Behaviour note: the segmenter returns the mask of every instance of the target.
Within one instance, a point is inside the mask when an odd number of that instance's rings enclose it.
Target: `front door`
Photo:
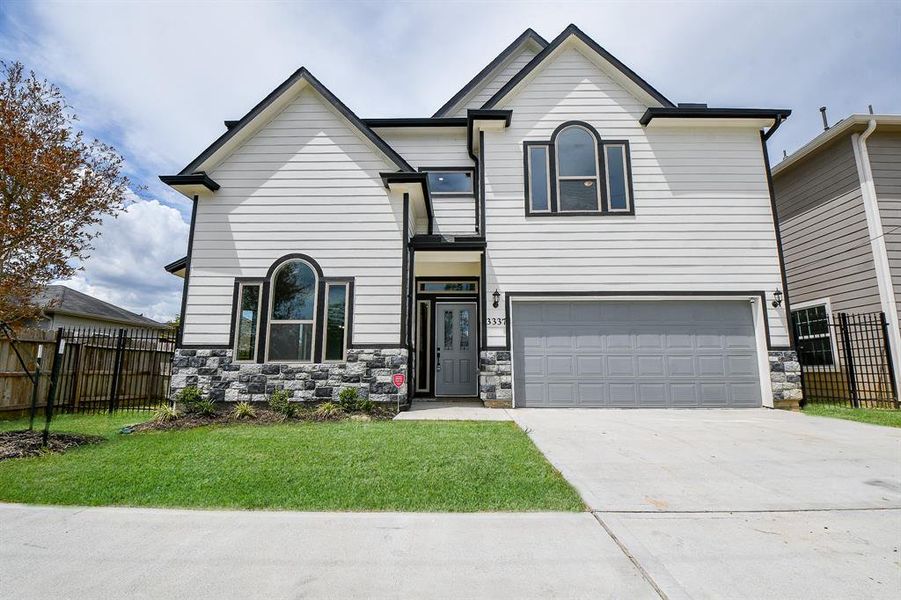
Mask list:
[[[435,396],[468,396],[473,397],[478,395],[477,347],[478,341],[476,326],[476,304],[472,302],[459,302],[449,303],[437,302],[436,307],[435,332]]]

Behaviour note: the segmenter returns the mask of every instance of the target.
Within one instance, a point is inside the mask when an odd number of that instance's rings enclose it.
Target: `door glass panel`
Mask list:
[[[470,312],[467,308],[460,311],[460,351],[469,350],[470,340]]]
[[[444,350],[453,350],[453,310],[446,310],[444,313]]]

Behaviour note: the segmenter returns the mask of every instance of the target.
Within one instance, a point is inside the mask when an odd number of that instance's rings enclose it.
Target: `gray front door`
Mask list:
[[[459,302],[449,303],[437,302],[436,307],[435,332],[435,396],[476,396],[478,392],[477,359],[476,304],[472,302]]]
[[[748,301],[547,301],[513,302],[513,363],[514,399],[516,407],[755,407],[761,404],[756,341],[751,305]]]

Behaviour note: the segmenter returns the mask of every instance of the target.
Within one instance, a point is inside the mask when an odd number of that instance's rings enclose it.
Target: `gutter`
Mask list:
[[[870,118],[865,132],[852,135],[852,145],[861,188],[861,194],[864,205],[868,230],[880,297],[882,310],[885,314],[888,325],[889,345],[892,357],[892,369],[897,394],[897,382],[901,382],[901,327],[898,322],[899,316],[895,298],[883,228],[866,140],[876,131],[877,123],[876,118]]]

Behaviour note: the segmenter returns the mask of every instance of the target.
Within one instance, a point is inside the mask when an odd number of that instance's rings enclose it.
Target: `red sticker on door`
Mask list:
[[[404,385],[405,381],[405,374],[394,374],[392,377],[393,384],[399,389]]]

